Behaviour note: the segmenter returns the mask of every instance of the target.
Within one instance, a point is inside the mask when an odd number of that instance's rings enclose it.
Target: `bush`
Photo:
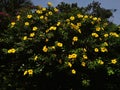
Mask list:
[[[116,31],[117,26],[111,30],[109,23],[105,20],[101,20],[103,19],[89,15],[85,15],[81,14],[83,12],[78,11],[78,13],[68,13],[68,15],[64,17],[60,11],[56,8],[52,7],[49,2],[48,8],[40,7],[17,16],[16,15],[16,20],[11,22],[8,27],[10,27],[5,32],[3,37],[2,37],[0,42],[3,49],[0,51],[1,55],[0,60],[1,58],[1,67],[2,71],[0,75],[2,84],[1,85],[2,87],[11,88],[9,87],[15,88],[24,87],[22,88],[34,87],[39,87],[44,90],[46,86],[53,88],[56,84],[56,88],[68,89],[72,88],[76,90],[75,88],[80,88],[96,84],[91,82],[102,81],[112,75],[118,75],[119,77],[120,72],[119,68],[120,64],[119,59],[119,52],[116,52],[115,46],[118,46],[120,39],[119,35]],[[72,83],[80,83],[80,87],[76,85]],[[39,86],[39,84],[43,85],[45,84],[45,87]],[[50,82],[54,82],[54,79],[56,79],[55,83],[47,83]],[[47,85],[43,82],[46,81]],[[64,83],[65,85],[61,84]]]

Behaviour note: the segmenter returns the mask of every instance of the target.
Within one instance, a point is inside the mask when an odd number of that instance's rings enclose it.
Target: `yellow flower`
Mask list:
[[[38,14],[42,14],[42,11],[40,10],[36,10],[37,15]]]
[[[55,46],[51,46],[51,49],[55,50]]]
[[[11,25],[15,26],[13,25],[17,24],[15,22],[11,22]]]
[[[87,52],[86,48],[83,48],[83,52]]]
[[[99,64],[103,65],[104,63],[102,60],[98,60],[98,64]]]
[[[54,11],[56,12],[60,11],[56,8],[54,8]]]
[[[77,54],[73,53],[75,54],[72,54],[72,58],[74,59],[77,58]]]
[[[108,24],[107,22],[102,25],[106,26],[108,25]]]
[[[66,19],[66,22],[70,22],[70,19]]]
[[[48,50],[48,49],[45,45],[42,50],[44,51],[42,52],[47,52]]]
[[[88,59],[87,55],[83,55],[83,59]]]
[[[68,63],[68,66],[71,67],[72,67],[72,65],[69,61]]]
[[[89,18],[93,18],[92,14],[90,17],[89,15]]]
[[[108,37],[110,35],[106,33],[105,35],[104,33],[104,37]]]
[[[112,59],[111,62],[112,64],[116,64],[117,62],[117,60],[116,59]]]
[[[27,40],[27,36],[25,36],[24,35],[23,40]]]
[[[74,69],[71,70],[72,74],[76,74],[76,70]]]
[[[46,11],[46,8],[42,8],[43,11]]]
[[[77,58],[77,54],[74,53],[69,55],[68,56],[69,59],[73,59]]]
[[[29,71],[25,70],[23,75],[26,75],[28,72]]]
[[[92,22],[91,20],[91,24],[94,24],[93,20]]]
[[[99,52],[99,49],[98,48],[94,48],[95,53],[96,52]]]
[[[21,16],[19,15],[16,16],[16,17],[19,22]]]
[[[76,17],[72,16],[71,15],[70,20],[74,21],[72,20],[75,20],[75,18]]]
[[[84,17],[85,19],[88,18],[88,15],[85,15]]]
[[[102,29],[100,27],[96,27],[96,31],[100,31]]]
[[[43,19],[45,17],[42,15],[41,14],[40,19]]]
[[[27,19],[28,17],[29,19],[32,18],[32,15],[27,15]]]
[[[76,30],[80,33],[81,33],[81,30],[80,29]]]
[[[80,64],[84,67],[87,65],[85,64],[87,63],[83,62]]]
[[[78,41],[78,37],[74,36],[73,39],[74,42]]]
[[[96,33],[92,33],[92,36],[96,37],[96,38],[100,36]]]
[[[49,15],[53,15],[53,14],[50,10],[48,13]]]
[[[79,18],[83,18],[83,15],[79,14],[77,14],[78,19]]]
[[[48,6],[52,6],[52,3],[50,2],[47,3]]]
[[[51,30],[56,30],[58,28],[54,26],[52,26],[48,29]]]
[[[44,32],[48,33],[49,31],[49,29],[48,29]]]
[[[25,22],[25,26],[29,26],[29,22]]]
[[[77,23],[77,26],[81,26],[81,23]]]
[[[57,22],[57,26],[60,26],[61,22]]]
[[[8,53],[15,53],[17,51],[13,48],[12,48],[8,50]]]
[[[44,17],[45,21],[48,21],[48,17],[44,16],[46,17]]]
[[[108,52],[107,48],[103,47],[101,47],[101,52]]]
[[[34,60],[35,62],[38,58],[37,54],[34,58]]]
[[[106,42],[103,43],[104,46],[108,46],[108,43]]]
[[[29,69],[28,72],[29,75],[33,75],[33,70],[31,69]]]
[[[62,47],[64,45],[62,43],[58,42],[57,45],[58,47]]]
[[[47,37],[45,41],[48,42],[49,40]]]
[[[32,30],[35,31],[38,29],[35,25]]]
[[[97,17],[95,17],[94,16],[93,21],[96,21],[97,19]]]
[[[97,20],[98,22],[101,21],[101,18],[98,18]]]
[[[115,32],[110,32],[110,35],[115,37],[119,37],[119,35]]]
[[[102,26],[101,29],[102,30],[104,31],[104,28]]]
[[[35,35],[34,31],[33,33],[30,33],[30,37],[34,37]]]
[[[68,55],[68,58],[71,59],[72,57],[72,55]]]

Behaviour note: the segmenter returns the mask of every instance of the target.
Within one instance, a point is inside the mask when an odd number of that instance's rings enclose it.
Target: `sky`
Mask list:
[[[111,21],[118,25],[120,25],[120,0],[30,0],[32,1],[34,5],[40,5],[44,7],[45,7],[47,6],[47,2],[52,2],[54,6],[57,6],[60,2],[73,3],[77,3],[78,5],[78,6],[82,7],[86,6],[92,2],[95,1],[99,1],[101,3],[101,7],[105,8],[106,9],[117,9],[117,11],[113,13],[113,16],[115,17],[111,17],[110,20]]]

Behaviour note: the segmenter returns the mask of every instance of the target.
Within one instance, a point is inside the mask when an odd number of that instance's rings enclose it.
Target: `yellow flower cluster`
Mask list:
[[[91,53],[96,54],[92,56],[94,56],[98,58],[102,51],[103,52],[108,52],[109,48],[109,42],[106,42],[109,40],[107,40],[109,36],[119,37],[119,34],[115,33],[117,32],[113,32],[107,33],[108,32],[103,32],[105,28],[106,24],[102,25],[101,26],[100,20],[101,22],[101,18],[96,17],[87,15],[78,14],[73,16],[74,15],[72,15],[64,21],[60,20],[50,23],[49,21],[52,21],[51,17],[53,17],[50,15],[53,15],[59,11],[57,8],[51,8],[51,11],[46,8],[40,7],[39,9],[35,11],[35,15],[33,14],[29,14],[25,16],[28,19],[22,22],[25,29],[26,27],[28,31],[27,30],[25,34],[23,34],[22,39],[24,43],[31,39],[32,41],[35,36],[35,43],[38,41],[43,41],[44,46],[41,48],[40,48],[42,52],[50,54],[52,57],[51,51],[56,51],[60,49],[62,52],[62,54],[58,60],[60,64],[65,62],[64,61],[63,56],[67,57],[68,61],[65,61],[66,66],[72,68],[71,72],[72,74],[76,74],[76,70],[72,67],[74,63],[77,63],[73,61],[77,60],[75,59],[80,59],[79,65],[83,67],[85,67],[90,64],[88,64],[88,59],[92,59],[90,55],[89,57],[89,52],[91,56],[92,55]],[[24,75],[32,75],[33,73],[33,69],[29,69],[24,71]],[[96,61],[98,65],[103,65],[104,63],[103,57],[102,59],[100,55],[100,58]],[[84,28],[84,27],[86,24],[86,22],[91,24],[90,25],[94,24],[93,25],[92,29],[89,30],[89,26],[88,28]],[[32,57],[32,60],[37,61],[39,58],[39,56],[34,54]],[[35,20],[38,20],[43,23],[40,28],[35,22]],[[16,51],[17,50],[13,48],[8,50],[8,53],[15,53]],[[117,60],[116,59],[112,59],[111,62],[111,64],[116,64],[117,62]],[[11,27],[14,27],[18,23],[14,22],[11,22]],[[17,21],[19,21],[21,17],[19,14],[16,18],[17,18]],[[52,2],[48,2],[48,6],[50,7],[52,6]],[[58,56],[56,52],[53,56],[54,57]],[[66,46],[70,44],[71,46],[72,48]],[[63,45],[67,43],[66,41],[68,40],[68,44],[67,45]],[[92,44],[91,42],[89,46],[89,40],[91,40]],[[63,51],[67,51],[66,52],[64,55]],[[26,35],[27,32],[30,35]],[[70,32],[66,32],[69,30],[70,30]],[[39,53],[42,55],[43,55],[43,53]],[[73,45],[73,42],[74,43],[76,44]],[[87,36],[87,37],[85,36],[86,34]],[[57,38],[55,37],[56,35],[57,37]],[[65,39],[65,40],[62,39],[66,38]],[[91,52],[88,51],[91,50]],[[63,36],[64,38],[61,37]],[[93,38],[93,43],[92,41]],[[83,44],[80,43],[82,42]],[[58,37],[57,35],[58,33]],[[70,43],[69,42],[70,39]],[[72,45],[71,44],[72,41]],[[54,46],[53,44],[54,42]],[[99,42],[99,46],[98,44]],[[92,51],[91,49],[92,47]],[[66,54],[67,52],[67,56]]]
[[[43,13],[42,10],[36,10],[37,15],[38,14],[42,14]]]
[[[58,28],[54,26],[52,26],[48,29],[51,30],[56,30]]]
[[[8,50],[8,53],[15,53],[16,51],[16,49],[12,48]]]
[[[28,69],[30,70],[25,70],[23,76],[24,74],[24,76],[28,74],[29,75],[33,75],[33,69]]]
[[[72,23],[70,23],[71,29],[77,30],[80,34],[81,32],[80,28],[81,24],[82,23],[77,23],[77,25],[76,25]]]
[[[116,37],[120,37],[118,36],[120,35],[115,32],[110,32],[110,35]]]
[[[96,33],[92,33],[92,36],[97,38],[98,37],[100,36]]]
[[[76,59],[77,58],[77,54],[74,53],[67,56],[69,57],[67,58],[72,59]]]
[[[77,14],[78,19],[79,18],[83,18],[83,15],[81,14]]]

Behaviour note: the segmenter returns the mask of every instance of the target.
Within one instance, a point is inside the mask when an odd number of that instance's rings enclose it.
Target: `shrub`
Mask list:
[[[111,75],[115,74],[119,75],[120,70],[119,69],[119,55],[114,47],[115,46],[119,43],[120,39],[119,35],[115,30],[117,29],[111,29],[109,23],[105,20],[100,19],[102,18],[92,16],[90,15],[84,15],[79,11],[77,14],[73,13],[69,13],[68,16],[62,16],[62,14],[58,9],[51,6],[47,8],[41,7],[16,16],[16,20],[11,22],[8,27],[9,27],[4,34],[4,36],[1,40],[2,46],[1,57],[1,64],[2,72],[0,77],[2,77],[5,82],[3,86],[7,85],[8,86],[14,87],[18,87],[22,85],[25,86],[20,82],[24,82],[25,79],[30,80],[30,78],[35,77],[38,75],[45,75],[48,77],[54,77],[54,75],[60,72],[72,77],[73,78],[77,78],[80,83],[84,86],[88,86],[90,83],[91,78],[94,79],[93,74],[96,72],[100,73],[101,72],[105,75]],[[26,83],[24,83],[26,86],[27,81]],[[34,84],[31,81],[32,85]]]

